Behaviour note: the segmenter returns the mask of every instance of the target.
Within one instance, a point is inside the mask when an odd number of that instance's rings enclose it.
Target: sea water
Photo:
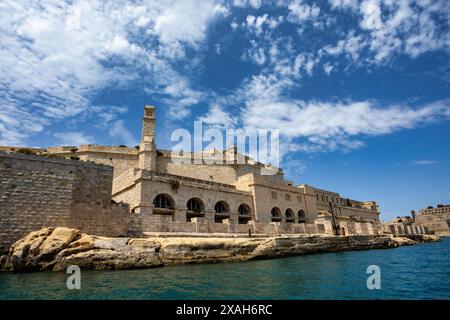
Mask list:
[[[16,274],[10,273],[0,273],[0,299],[201,299],[450,299],[450,239],[445,237],[443,241],[389,249],[310,254],[301,256],[236,263],[186,265],[140,270],[100,271],[81,271],[81,289],[68,290],[66,282],[70,275],[63,272],[43,272]],[[379,284],[380,289],[369,289],[367,283],[371,273],[367,273],[368,266],[378,266],[380,271]]]

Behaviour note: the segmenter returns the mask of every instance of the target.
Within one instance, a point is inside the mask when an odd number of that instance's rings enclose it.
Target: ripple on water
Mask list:
[[[0,273],[0,299],[450,299],[450,239],[447,238],[440,242],[390,249],[314,254],[296,257],[240,263],[174,266],[154,269],[117,271],[82,271],[82,290],[67,290],[66,285],[67,274],[51,272],[20,274]],[[381,290],[368,290],[366,284],[367,277],[366,270],[369,265],[378,265],[381,270]]]

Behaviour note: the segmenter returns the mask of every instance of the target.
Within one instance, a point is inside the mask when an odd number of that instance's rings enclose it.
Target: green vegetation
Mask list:
[[[170,183],[172,190],[178,190],[180,185],[180,182],[177,180],[170,180]]]

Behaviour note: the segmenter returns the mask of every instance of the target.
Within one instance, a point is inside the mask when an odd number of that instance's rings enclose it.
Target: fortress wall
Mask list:
[[[297,222],[298,219],[298,214],[299,210],[303,210],[306,214],[307,221],[312,222],[316,214],[312,212],[312,205],[308,206],[307,195],[303,194],[301,189],[297,188],[281,188],[259,185],[255,185],[253,188],[253,192],[255,201],[257,221],[265,223],[270,223],[272,218],[271,215],[272,208],[277,207],[281,210],[283,222],[286,217],[285,213],[287,209],[292,209],[294,213],[294,217]]]
[[[437,234],[444,233],[450,233],[450,208],[445,208],[439,210],[442,212],[436,213],[430,213],[420,214],[416,216],[416,224],[425,227],[429,230]],[[431,211],[434,209],[426,210],[427,211]],[[438,211],[437,208],[433,210]]]
[[[375,221],[379,222],[379,217],[378,212],[365,209],[350,207],[341,206],[339,211],[337,211],[339,215],[346,216],[354,216],[359,217],[363,219],[366,219]]]
[[[228,184],[233,184],[237,181],[237,176],[235,168],[231,165],[222,165],[192,164],[188,163],[184,164],[177,164],[172,162],[171,158],[161,156],[157,156],[157,162],[156,171],[170,174],[184,176],[198,179],[211,181],[223,183]]]
[[[138,161],[137,155],[131,154],[108,153],[106,152],[99,153],[89,152],[79,152],[76,154],[80,156],[80,160],[93,162],[97,164],[101,164],[110,166],[114,167],[114,177],[118,176],[129,169],[137,167]]]
[[[39,156],[0,152],[0,252],[5,252],[11,244],[28,233],[44,227],[61,226],[76,228],[86,233],[110,236],[117,236],[126,235],[128,226],[128,209],[127,205],[111,204],[111,195],[113,168],[106,166],[72,160],[57,159]]]
[[[248,204],[253,214],[254,210],[251,195],[231,189],[220,189],[214,186],[207,186],[193,182],[181,181],[179,189],[174,190],[170,184],[170,183],[162,181],[157,175],[151,180],[142,180],[142,190],[140,203],[152,205],[154,198],[159,194],[168,194],[174,201],[175,207],[185,208],[189,199],[193,198],[197,198],[201,200],[205,206],[205,210],[213,212],[215,204],[219,201],[225,201],[229,206],[231,213],[237,213],[240,204]]]

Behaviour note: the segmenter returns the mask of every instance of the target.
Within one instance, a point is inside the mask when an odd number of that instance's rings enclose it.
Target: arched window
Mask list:
[[[241,204],[238,209],[239,216],[240,215],[249,215],[251,214],[251,210],[249,206],[246,204]]]
[[[170,197],[170,196],[163,194],[159,194],[161,195],[157,195],[153,202],[153,204],[155,208],[170,209],[174,210],[174,202]]]
[[[194,218],[198,217],[202,217],[204,216],[204,212],[203,212],[205,207],[204,204],[201,199],[197,198],[193,198],[189,199],[186,206],[187,206],[186,221],[191,223],[191,219]]]
[[[204,205],[202,201],[200,199],[196,198],[192,198],[188,200],[187,205],[187,210],[188,210],[196,212],[200,212],[204,210]]]
[[[277,207],[273,207],[275,208],[272,208],[271,212],[272,222],[277,221],[281,221],[281,210]]]
[[[288,208],[287,210],[286,208],[285,214],[286,218],[286,222],[294,222],[295,218],[294,213],[292,209]]]
[[[298,223],[306,223],[306,214],[304,210],[300,209],[298,212]]]
[[[251,211],[250,207],[246,204],[241,204],[238,209],[238,215],[239,213],[238,222],[240,224],[248,224],[248,223],[251,219],[250,214],[251,216]]]
[[[214,208],[216,213],[228,213],[229,211],[229,207],[227,203],[223,201],[220,201],[216,203]]]

